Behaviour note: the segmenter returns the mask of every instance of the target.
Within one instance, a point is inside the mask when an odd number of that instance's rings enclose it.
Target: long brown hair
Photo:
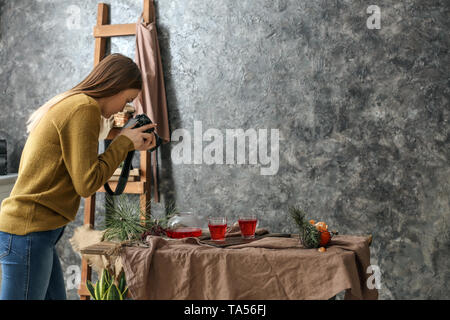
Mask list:
[[[71,89],[54,97],[32,113],[27,122],[27,133],[29,133],[36,127],[40,120],[51,107],[66,98],[74,94],[83,93],[94,98],[100,98],[112,96],[126,89],[142,89],[142,77],[141,72],[135,62],[130,58],[118,53],[113,53],[100,61],[93,69],[87,77]]]

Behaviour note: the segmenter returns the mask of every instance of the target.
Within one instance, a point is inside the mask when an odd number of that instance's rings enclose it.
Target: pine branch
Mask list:
[[[173,201],[168,202],[165,206],[166,216],[166,218],[170,219],[173,215],[180,213],[177,207],[176,206],[175,201],[171,200]]]
[[[155,219],[151,220],[147,226],[147,230],[141,236],[142,240],[145,240],[146,236],[151,235],[155,235],[159,236],[164,235],[166,234],[166,230],[168,227],[168,222],[172,216],[178,213],[179,213],[179,211],[176,207],[173,201],[166,204],[165,209],[166,212],[163,218]]]
[[[289,213],[292,219],[293,219],[299,230],[299,236],[302,243],[306,248],[318,248],[320,243],[320,233],[317,228],[308,222],[305,217],[305,212],[299,208],[295,207],[289,207]]]
[[[171,217],[179,212],[173,201],[166,204],[166,212],[164,217],[157,219],[152,218],[146,214],[150,209],[151,201],[146,204],[146,210],[142,210],[139,201],[131,201],[127,195],[123,194],[119,196],[106,198],[106,205],[107,213],[105,216],[105,231],[103,239],[113,241],[141,241],[145,239],[147,235],[165,235],[165,230],[168,226],[168,222]]]
[[[141,218],[145,212],[141,209],[139,201],[130,201],[126,195],[123,194],[111,199],[107,197],[106,206],[108,213],[105,217],[105,224],[106,230],[104,234],[104,240],[116,240],[120,241],[133,240],[139,240],[141,235],[146,229],[146,225],[150,223],[151,221],[150,217]],[[150,202],[146,204],[146,208],[149,209]]]

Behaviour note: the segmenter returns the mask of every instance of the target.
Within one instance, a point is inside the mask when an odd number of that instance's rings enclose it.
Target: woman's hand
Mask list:
[[[128,137],[133,142],[135,150],[141,151],[145,151],[152,148],[156,146],[156,141],[154,133],[145,133],[144,131],[157,126],[157,124],[149,124],[138,128],[134,128],[137,122],[133,127],[122,129],[119,135],[124,135]]]

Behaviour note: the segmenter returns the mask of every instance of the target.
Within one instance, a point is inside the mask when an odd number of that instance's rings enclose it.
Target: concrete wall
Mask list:
[[[380,299],[436,299],[449,297],[450,264],[449,197],[449,41],[449,1],[432,0],[378,1],[236,0],[220,1],[198,0],[156,1],[159,37],[164,68],[171,130],[183,128],[194,134],[194,121],[201,121],[203,132],[213,127],[224,135],[227,129],[280,129],[279,168],[275,175],[261,175],[262,164],[177,164],[172,162],[170,154],[176,143],[162,147],[160,173],[162,203],[154,205],[155,214],[162,214],[165,203],[174,199],[180,209],[191,208],[200,215],[226,215],[233,220],[241,213],[251,212],[259,214],[261,223],[275,232],[296,232],[286,213],[288,205],[300,205],[310,212],[311,218],[323,220],[343,234],[373,234],[372,263],[378,265],[382,272]],[[9,172],[16,172],[25,140],[25,121],[33,110],[56,94],[77,84],[92,69],[94,46],[92,29],[96,22],[96,1],[78,0],[49,1],[1,1],[0,48],[0,138],[8,139]],[[111,0],[111,24],[135,22],[141,11],[141,1]],[[65,268],[81,263],[68,244],[74,228],[83,222],[83,200],[77,220],[69,226],[58,248]],[[124,37],[112,41],[109,52],[120,52],[134,58],[134,37]],[[366,11],[370,4],[381,7],[381,29],[369,29],[366,23],[370,15]],[[76,290],[68,290],[69,298],[77,299]],[[102,211],[103,197],[100,193],[97,208]]]

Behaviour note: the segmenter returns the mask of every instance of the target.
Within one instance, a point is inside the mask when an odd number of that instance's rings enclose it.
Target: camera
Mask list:
[[[132,118],[127,122],[123,128],[128,128],[133,127],[134,124],[137,123],[135,127],[133,128],[137,128],[150,124],[152,124],[152,122],[148,116],[144,114],[139,114]],[[152,151],[158,148],[162,143],[162,139],[154,132],[154,128],[150,128],[150,129],[143,131],[146,133],[154,133],[156,141],[156,144],[154,148],[148,150],[148,151]]]

